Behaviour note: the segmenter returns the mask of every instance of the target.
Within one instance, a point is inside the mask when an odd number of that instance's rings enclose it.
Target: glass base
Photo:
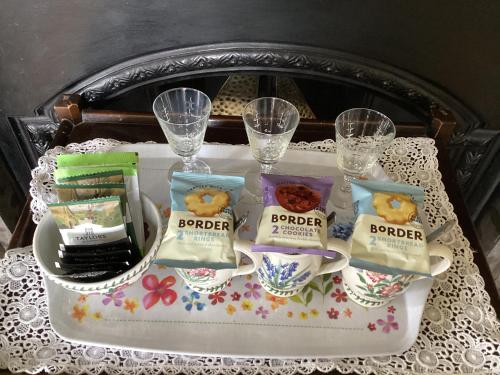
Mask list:
[[[245,175],[245,188],[252,194],[255,199],[255,201],[259,203],[263,203],[263,198],[261,183],[262,179],[261,178],[261,170],[258,164],[247,171]],[[280,172],[276,167],[272,166],[269,170],[269,174],[279,174]]]
[[[352,194],[350,186],[351,177],[344,176],[344,180],[340,183],[334,184],[331,197],[331,201],[335,207],[342,209],[348,209],[352,208]]]
[[[188,164],[183,162],[184,161],[179,161],[173,164],[170,168],[168,172],[168,181],[171,182],[172,178],[173,172],[181,172],[198,173],[211,174],[211,170],[208,164],[201,160],[197,159],[192,162]]]

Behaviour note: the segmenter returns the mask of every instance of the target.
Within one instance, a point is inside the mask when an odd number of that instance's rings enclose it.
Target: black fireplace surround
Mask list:
[[[22,197],[14,195],[12,199],[22,199],[28,195],[30,171],[36,164],[38,158],[49,146],[58,127],[58,121],[53,110],[54,104],[64,94],[80,94],[83,107],[107,108],[107,103],[116,103],[117,99],[132,95],[144,88],[172,84],[189,79],[197,80],[234,74],[258,74],[261,78],[285,75],[304,82],[338,85],[369,93],[373,96],[380,95],[422,121],[428,123],[427,134],[432,137],[432,113],[439,112],[455,120],[457,126],[448,141],[448,151],[472,219],[477,222],[485,208],[493,204],[500,181],[499,155],[500,139],[498,131],[486,129],[478,116],[448,92],[412,74],[389,65],[351,54],[301,45],[241,42],[204,45],[163,51],[138,57],[107,68],[91,75],[61,91],[57,92],[36,110],[36,117],[22,117],[8,116],[0,119],[2,138],[0,142],[3,161],[19,192],[24,192]]]

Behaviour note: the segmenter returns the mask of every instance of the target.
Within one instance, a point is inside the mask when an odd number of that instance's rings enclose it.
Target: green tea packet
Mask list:
[[[76,201],[47,204],[58,227],[65,245],[97,245],[119,240],[128,237],[121,207],[120,197],[115,196],[93,199],[81,201]]]
[[[75,184],[86,185],[109,184],[124,184],[123,170],[110,170],[112,171],[93,173],[82,175],[65,177],[58,180],[59,184]]]
[[[137,153],[131,152],[110,152],[106,153],[72,154],[62,154],[57,157],[57,168],[53,174],[57,184],[63,184],[73,179],[73,181],[80,181],[78,178],[88,177],[96,174],[116,172],[117,170],[121,171],[123,175],[127,193],[127,200],[129,204],[131,217],[140,251],[144,253],[144,228],[140,195],[138,172],[137,167],[138,157]]]
[[[102,197],[113,196],[120,196],[121,206],[128,233],[131,238],[134,248],[139,249],[139,247],[135,230],[131,216],[127,196],[126,188],[124,183],[118,184],[101,184],[89,185],[71,184],[55,185],[55,189],[58,196],[59,202],[63,202],[72,201],[93,199]],[[141,256],[143,255],[141,251]]]

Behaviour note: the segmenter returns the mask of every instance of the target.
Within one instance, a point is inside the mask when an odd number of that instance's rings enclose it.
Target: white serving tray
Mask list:
[[[150,292],[139,281],[112,296],[92,295],[87,297],[68,291],[44,278],[47,291],[50,323],[57,334],[70,341],[93,345],[193,355],[282,358],[373,356],[401,353],[412,345],[417,338],[421,317],[433,280],[415,281],[407,292],[386,306],[369,310],[348,300],[344,301],[340,273],[315,279],[318,291],[311,288],[294,299],[272,299],[259,287],[256,275],[235,278],[224,291],[226,295],[212,296],[192,294],[173,270],[153,265],[144,276],[160,281],[167,278],[168,288],[177,294],[175,301],[169,305],[163,304],[161,299],[149,309],[144,308],[143,298]],[[160,209],[167,224],[170,204],[168,191],[167,170],[178,158],[167,145],[147,144],[120,145],[116,150],[139,152],[140,162],[139,169],[141,190],[150,196]],[[279,166],[280,170],[289,174],[334,175],[334,181],[340,181],[341,173],[336,169],[335,154],[312,151],[288,150]],[[242,174],[255,163],[247,146],[205,145],[199,155],[212,167],[213,173]],[[249,194],[245,194],[235,210],[240,213],[250,210],[251,214],[244,230],[240,232],[240,237],[252,239],[255,234],[255,223],[262,208],[254,203]],[[388,179],[378,165],[371,173],[372,178]],[[389,332],[383,332],[389,315],[397,325],[391,325]]]

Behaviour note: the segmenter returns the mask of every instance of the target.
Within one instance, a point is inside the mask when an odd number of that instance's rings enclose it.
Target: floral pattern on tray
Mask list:
[[[319,276],[307,285],[302,292],[295,296],[287,298],[271,295],[262,288],[254,274],[235,278],[224,290],[205,295],[190,289],[176,273],[173,269],[162,266],[153,265],[140,281],[112,293],[104,295],[80,295],[75,293],[69,313],[74,321],[80,325],[92,324],[97,320],[136,320],[159,319],[166,316],[163,312],[171,311],[167,319],[182,319],[186,320],[204,318],[207,323],[218,321],[237,324],[282,324],[296,326],[308,325],[313,326],[344,326],[347,322],[351,322],[351,328],[389,334],[399,329],[397,308],[391,305],[382,309],[373,310],[369,322],[352,319],[365,314],[364,308],[356,305],[349,301],[342,287],[342,276],[338,273]],[[356,322],[357,326],[352,326],[352,322]]]

